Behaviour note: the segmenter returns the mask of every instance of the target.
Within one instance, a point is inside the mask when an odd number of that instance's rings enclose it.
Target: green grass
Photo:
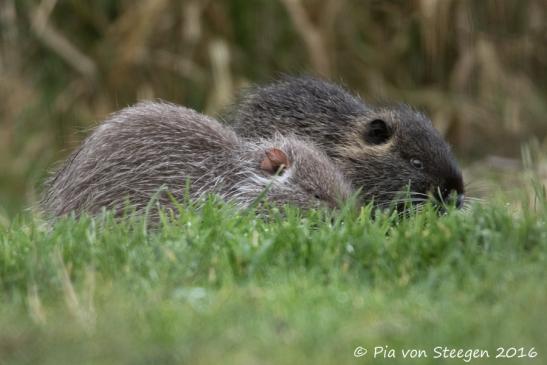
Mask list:
[[[239,214],[231,207],[210,201],[201,209],[187,208],[179,219],[151,232],[137,218],[121,224],[109,219],[64,219],[49,231],[35,218],[22,218],[0,229],[0,364],[361,364],[365,363],[408,364],[465,363],[461,360],[433,360],[433,347],[487,349],[491,357],[471,363],[543,364],[547,355],[546,317],[547,299],[547,202],[543,196],[532,206],[525,205],[520,212],[510,212],[505,204],[493,202],[473,207],[468,213],[452,212],[439,218],[431,209],[404,219],[381,215],[371,220],[369,209],[343,211],[335,220],[323,211],[302,214],[295,210],[264,220],[247,213]],[[498,347],[536,348],[537,358],[494,359]],[[402,359],[401,349],[425,349],[430,357],[420,360]],[[372,359],[375,345],[396,350],[397,359]],[[352,356],[357,345],[368,349],[368,354],[358,359]]]

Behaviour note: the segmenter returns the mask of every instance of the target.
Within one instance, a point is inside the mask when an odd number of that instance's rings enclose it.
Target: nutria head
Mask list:
[[[332,153],[341,163],[346,174],[356,186],[362,187],[365,200],[374,200],[378,205],[385,206],[395,201],[417,203],[422,202],[432,197],[442,206],[452,204],[459,208],[463,205],[464,191],[463,178],[457,163],[449,147],[426,116],[405,105],[399,105],[383,108],[371,109],[351,121],[352,126],[342,138],[341,142],[332,146]]]

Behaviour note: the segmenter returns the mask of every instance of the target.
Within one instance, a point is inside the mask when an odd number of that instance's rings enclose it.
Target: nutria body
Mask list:
[[[336,163],[356,188],[360,188],[365,201],[372,201],[381,206],[389,205],[403,191],[410,189],[412,202],[419,202],[432,195],[443,203],[453,198],[457,206],[463,205],[464,189],[462,175],[449,147],[426,116],[405,105],[378,107],[367,104],[338,85],[310,77],[287,77],[270,85],[252,88],[245,92],[229,113],[223,117],[239,135],[249,138],[268,137],[273,133],[289,132],[309,139],[327,153]]]
[[[78,215],[84,212],[95,214],[103,208],[113,209],[120,216],[127,203],[138,212],[144,212],[152,197],[164,186],[177,201],[182,201],[187,191],[192,199],[197,199],[209,193],[214,193],[242,207],[247,207],[266,191],[265,198],[276,205],[291,204],[305,208],[321,205],[335,206],[339,199],[347,199],[351,193],[351,186],[327,156],[312,145],[291,137],[276,135],[250,142],[240,139],[233,130],[206,116],[183,107],[161,102],[144,102],[124,109],[112,115],[97,128],[67,160],[48,182],[42,206],[49,215],[55,217],[72,212]],[[173,208],[173,200],[166,194],[159,194],[157,198],[162,207]]]

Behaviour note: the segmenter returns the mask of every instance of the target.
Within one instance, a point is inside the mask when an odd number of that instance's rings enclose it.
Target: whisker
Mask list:
[[[466,191],[470,191],[478,193],[486,193],[490,191],[491,189],[491,184],[489,184],[483,181],[472,181],[474,182],[464,184],[464,187]]]
[[[486,202],[487,200],[483,198],[475,197],[467,197],[466,195],[465,200],[465,201],[478,202]]]
[[[411,207],[408,209],[401,212],[398,212],[397,216],[400,218],[406,216],[410,214],[418,214],[423,212],[424,208],[424,206],[422,205],[417,205],[419,206],[415,206]]]
[[[427,194],[413,191],[378,191],[374,193],[381,194],[391,194],[396,195],[400,194],[401,195],[420,196],[428,197],[428,195]]]
[[[464,215],[470,215],[472,211],[472,208],[469,206],[465,206],[463,207],[459,210],[459,214],[460,213]]]
[[[407,199],[398,199],[378,204],[377,207],[381,207],[379,208],[385,207],[398,205],[402,203],[423,203],[428,201],[428,199],[420,198],[409,198]]]

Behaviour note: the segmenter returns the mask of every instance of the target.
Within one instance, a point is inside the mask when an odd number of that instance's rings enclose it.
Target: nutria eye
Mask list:
[[[410,160],[410,162],[414,168],[422,170],[421,169],[424,167],[422,161],[414,158]]]

